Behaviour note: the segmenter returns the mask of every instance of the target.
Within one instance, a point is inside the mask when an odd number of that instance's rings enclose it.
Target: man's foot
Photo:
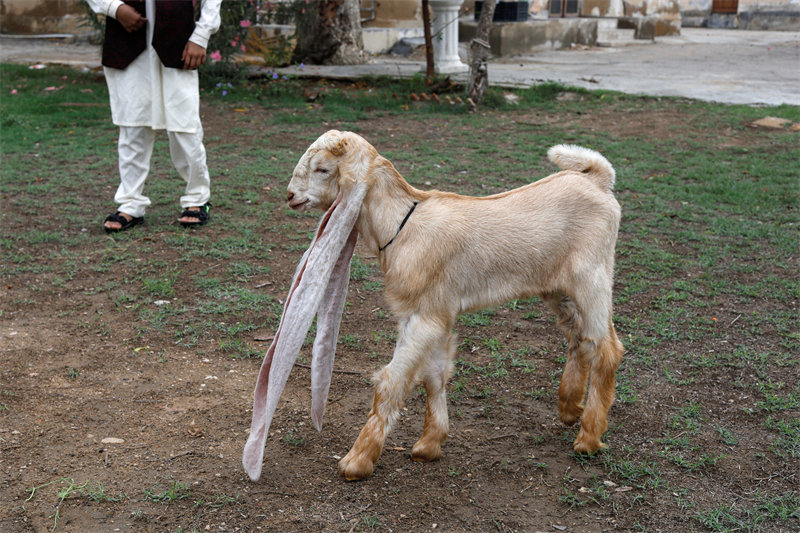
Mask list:
[[[117,211],[116,213],[108,215],[104,221],[103,228],[108,233],[112,233],[124,231],[136,225],[143,223],[144,219],[143,217],[134,217],[125,213]]]
[[[211,204],[209,203],[204,204],[206,205],[189,207],[184,210],[178,220],[181,225],[185,227],[201,226],[206,224],[210,219],[210,212]]]

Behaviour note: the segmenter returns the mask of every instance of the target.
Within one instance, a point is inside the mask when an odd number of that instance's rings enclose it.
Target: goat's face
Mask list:
[[[369,163],[366,158],[369,150],[360,149],[369,146],[362,138],[352,133],[330,130],[321,136],[312,144],[301,158],[295,168],[287,192],[287,200],[290,207],[302,211],[313,209],[327,210],[341,192],[347,193],[354,183],[363,177]]]

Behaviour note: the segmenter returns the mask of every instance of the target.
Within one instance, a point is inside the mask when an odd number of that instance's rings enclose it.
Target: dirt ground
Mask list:
[[[558,421],[556,394],[565,344],[545,306],[501,307],[482,324],[459,323],[459,357],[475,366],[459,366],[463,389],[450,391],[451,432],[441,460],[427,464],[411,462],[410,449],[422,431],[425,394],[412,393],[371,479],[348,483],[337,475],[337,460],[346,454],[366,418],[372,395],[370,376],[390,359],[395,330],[380,291],[369,289],[382,279],[377,270],[351,284],[323,432],[315,432],[310,421],[309,369],[301,365],[294,369],[272,424],[261,481],[252,483],[239,464],[249,426],[253,387],[261,359],[236,359],[221,351],[219,340],[207,332],[194,347],[181,346],[170,331],[137,329],[135,310],[117,302],[105,288],[137,270],[134,260],[104,270],[91,268],[101,250],[75,250],[76,276],[60,287],[49,282],[47,273],[33,271],[4,281],[4,314],[0,323],[0,404],[0,530],[97,532],[156,531],[523,531],[568,532],[705,530],[691,517],[694,511],[722,505],[744,505],[757,494],[797,493],[798,473],[782,470],[771,457],[763,458],[747,444],[762,432],[764,415],[743,409],[756,401],[737,385],[742,368],[721,366],[693,375],[694,386],[677,390],[656,369],[633,376],[639,401],[619,401],[611,408],[607,441],[615,459],[575,457],[570,448],[578,428],[566,428]],[[666,460],[651,464],[675,412],[689,401],[702,405],[703,417],[735,424],[740,445],[726,449],[712,427],[696,437],[706,449],[725,456],[707,469],[688,470]],[[647,121],[610,112],[566,119],[586,129],[603,128],[620,137],[659,133],[666,141],[686,124],[685,117],[651,112]],[[255,275],[248,285],[281,301],[300,254],[292,235],[270,232],[269,272]],[[735,345],[749,334],[736,326],[738,316],[776,305],[764,299],[757,303],[717,302],[715,320],[730,326],[724,342]],[[185,259],[168,244],[167,231],[124,242],[120,248],[130,258],[131,248],[144,245],[166,265]],[[359,122],[365,136],[394,132],[437,142],[433,132],[410,131],[400,116]],[[646,316],[654,295],[640,294],[617,306],[615,314],[629,317]],[[498,376],[469,368],[492,369],[497,357],[484,339],[499,339],[506,353],[517,354]],[[686,338],[659,348],[653,359],[692,351],[704,341]],[[229,128],[229,113],[207,107],[203,123],[207,133]],[[264,197],[277,202],[288,180],[287,176],[265,176]],[[195,303],[201,289],[189,282],[177,284],[173,302]],[[213,258],[181,263],[183,280],[215,266]],[[267,327],[249,333],[248,346],[263,353],[273,332]],[[532,112],[515,120],[534,124],[563,121],[565,117]],[[205,230],[211,240],[231,232],[214,220]],[[761,337],[766,346],[779,342],[770,325],[764,325]],[[729,132],[730,143],[748,145],[750,132]],[[86,191],[99,206],[108,201],[110,190]],[[49,245],[27,250],[38,261],[47,262]],[[767,369],[777,382],[798,367]],[[315,217],[293,220],[304,231],[314,231]],[[91,219],[81,231],[101,233],[99,222]],[[690,372],[689,362],[675,362],[674,372]],[[638,464],[639,474],[621,472],[624,464]],[[277,144],[294,142],[266,131]],[[636,332],[620,328],[623,341]],[[620,242],[634,238],[623,229]],[[208,145],[211,156],[220,140]],[[780,524],[773,531],[791,530]]]

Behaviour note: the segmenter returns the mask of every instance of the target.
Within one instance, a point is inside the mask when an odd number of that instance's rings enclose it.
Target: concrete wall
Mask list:
[[[738,27],[743,29],[758,30],[800,30],[800,0],[771,0],[764,2],[757,0],[740,0],[738,10]]]
[[[546,21],[532,21],[517,23],[494,24],[490,30],[489,43],[493,55],[504,57],[529,54],[538,50],[565,48],[573,44],[595,45],[597,41],[597,19],[571,17],[569,18],[553,18]],[[459,22],[459,40],[463,42],[469,42],[475,34],[477,29],[477,23],[470,18],[462,18]]]
[[[81,27],[85,10],[79,0],[0,0],[0,33],[9,34],[18,34],[85,33],[87,29]]]
[[[737,14],[728,14],[712,13],[712,0],[679,0],[681,14],[684,26],[691,27],[716,27],[735,28],[751,30],[771,30],[800,31],[800,0],[739,0]]]
[[[654,37],[658,36],[679,34],[682,23],[680,0],[623,0],[623,13],[625,17],[631,17],[635,19],[637,30],[646,32]],[[639,20],[640,16],[646,20]],[[712,0],[703,0],[709,2]]]

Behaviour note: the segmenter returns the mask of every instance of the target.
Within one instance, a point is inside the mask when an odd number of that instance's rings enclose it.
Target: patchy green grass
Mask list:
[[[554,524],[578,531],[590,521],[621,531],[791,531],[799,529],[797,473],[800,469],[800,334],[797,273],[800,184],[798,133],[752,129],[749,123],[768,114],[800,121],[800,109],[787,106],[767,109],[574,90],[550,83],[518,92],[522,104],[510,107],[495,89],[481,112],[469,113],[464,106],[415,102],[409,95],[430,90],[419,80],[374,79],[350,83],[296,80],[239,80],[231,87],[204,86],[204,121],[214,188],[212,224],[193,232],[176,225],[182,184],[171,166],[165,136],[158,136],[147,193],[154,199],[144,226],[110,237],[99,228],[116,188],[116,128],[110,123],[105,83],[97,74],[2,65],[0,209],[0,318],[15,332],[31,323],[60,342],[58,351],[42,352],[32,339],[3,361],[0,406],[4,460],[15,473],[2,513],[40,528],[63,530],[66,516],[106,514],[133,529],[172,530],[224,526],[253,530],[273,521],[280,530],[424,530],[436,523],[444,530],[545,530]],[[313,235],[319,215],[286,209],[284,187],[301,152],[328,128],[350,129],[364,134],[415,186],[483,196],[522,185],[554,171],[545,154],[550,145],[567,141],[600,150],[617,168],[617,195],[624,213],[617,250],[614,320],[627,352],[617,375],[617,401],[610,414],[605,450],[591,457],[569,453],[578,428],[562,428],[555,413],[566,348],[548,309],[537,297],[463,315],[456,325],[459,343],[448,394],[452,425],[443,460],[429,465],[411,463],[407,457],[425,407],[423,392],[413,392],[372,481],[337,485],[335,467],[369,408],[368,373],[388,362],[397,336],[376,260],[358,253],[351,266],[351,288],[337,350],[337,375],[330,393],[335,432],[311,433],[305,411],[306,375],[296,370],[278,414],[285,428],[265,465],[275,469],[262,485],[243,481],[238,462],[252,377],[276,328],[295,265]],[[133,437],[110,468],[97,459],[97,446],[85,434],[110,420]],[[405,508],[423,497],[432,517],[410,518]],[[496,508],[501,501],[505,510],[479,519],[464,510]],[[155,443],[162,447],[145,459],[143,449]],[[2,342],[22,342],[29,337],[7,335]],[[311,103],[303,95],[306,89],[320,95]],[[319,479],[331,481],[320,499]],[[308,363],[309,341],[298,359]]]

